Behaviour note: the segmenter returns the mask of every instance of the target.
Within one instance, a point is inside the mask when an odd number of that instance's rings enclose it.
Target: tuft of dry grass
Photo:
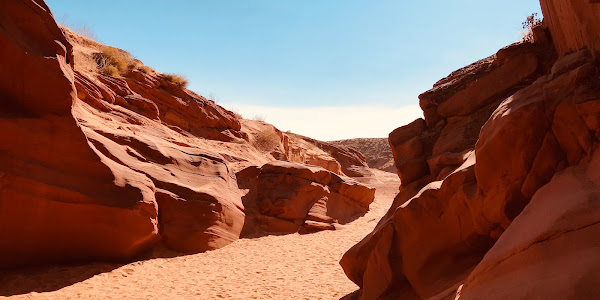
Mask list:
[[[279,136],[273,128],[270,127],[260,132],[255,136],[254,146],[258,149],[263,151],[267,151],[271,150],[279,145],[281,141]]]
[[[111,65],[107,65],[102,69],[102,73],[105,75],[111,76],[117,78],[121,77],[121,75],[119,69],[116,67]]]
[[[75,27],[73,31],[79,35],[85,38],[93,41],[97,41],[97,37],[93,31],[88,25],[84,24],[80,24]]]
[[[132,57],[130,53],[123,50],[118,49],[114,47],[104,46],[100,52],[94,54],[94,57],[98,66],[100,73],[114,77],[120,77],[127,72],[127,70],[134,68],[136,65],[136,60]]]
[[[241,113],[236,109],[230,109],[232,110],[228,110],[232,112],[237,119],[243,119],[243,117]]]
[[[265,122],[266,118],[262,115],[255,115],[253,118],[254,121],[258,121]]]
[[[143,73],[147,74],[152,72],[153,70],[154,72],[153,68],[150,67],[142,64],[143,65],[137,66],[137,69]]]
[[[221,99],[221,97],[216,94],[212,92],[208,94],[207,99],[211,100],[215,103],[219,103]]]
[[[188,83],[189,83],[186,77],[184,76],[172,73],[166,73],[164,74],[160,74],[160,77],[165,80],[184,88],[187,87]]]

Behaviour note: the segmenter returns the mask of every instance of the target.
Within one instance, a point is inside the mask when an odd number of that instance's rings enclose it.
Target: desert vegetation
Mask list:
[[[243,115],[238,111],[240,110],[234,109],[230,109],[230,110],[234,115],[237,119],[244,119]]]
[[[526,21],[522,22],[522,26],[523,30],[522,29],[521,33],[523,37],[522,40],[525,42],[534,42],[534,38],[533,29],[538,26],[542,24],[542,20],[536,16],[538,16],[537,12],[532,14],[526,18]]]
[[[176,85],[184,88],[187,87],[187,86],[189,82],[185,76],[173,73],[165,73],[159,75],[161,78]]]
[[[146,74],[150,73],[154,71],[154,69],[148,66],[141,64],[143,65],[138,66],[137,69]]]
[[[85,24],[76,25],[73,31],[79,35],[85,38],[93,41],[97,41],[97,36],[89,26]]]
[[[252,119],[252,120],[257,121],[265,122],[266,120],[265,116],[263,115],[262,115],[258,114],[260,115],[255,115]]]
[[[125,73],[128,69],[132,69],[137,65],[136,61],[129,52],[113,47],[108,46],[104,46],[101,51],[94,54],[94,57],[98,66],[100,73],[114,77],[118,78]]]
[[[101,50],[93,55],[96,63],[98,71],[102,74],[118,78],[125,74],[128,70],[137,69],[144,73],[150,73],[155,70],[150,67],[145,65],[139,60],[134,57],[129,52],[114,47],[106,46],[102,46]],[[169,75],[169,79],[172,76],[179,76],[177,75]]]
[[[280,138],[276,131],[272,127],[268,127],[268,128],[258,133],[255,138],[254,145],[257,149],[261,150],[266,151],[270,150],[276,147],[280,142]]]

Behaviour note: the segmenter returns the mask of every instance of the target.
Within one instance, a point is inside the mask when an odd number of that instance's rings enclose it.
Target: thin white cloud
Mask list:
[[[418,105],[412,105],[401,107],[373,106],[309,107],[271,107],[232,103],[220,103],[223,107],[237,112],[247,119],[252,119],[258,116],[262,118],[267,122],[272,124],[281,130],[285,131],[289,130],[296,133],[324,141],[355,138],[382,137],[387,137],[390,132],[396,128],[405,125],[422,116],[422,111]]]

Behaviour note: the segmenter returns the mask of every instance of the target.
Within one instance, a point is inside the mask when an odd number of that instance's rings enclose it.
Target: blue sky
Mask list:
[[[371,0],[176,0],[170,1],[104,0],[101,5],[79,0],[47,0],[57,20],[73,28],[84,24],[91,28],[101,42],[127,50],[157,71],[183,74],[190,79],[189,88],[206,96],[211,95],[224,107],[238,110],[248,118],[259,115],[280,128],[324,139],[356,137],[385,137],[391,130],[419,116],[414,106],[418,101],[417,96],[428,89],[438,80],[457,69],[494,53],[500,48],[518,40],[522,21],[533,12],[541,14],[538,0],[476,1],[472,0],[437,1]],[[411,115],[394,121],[394,115],[385,116],[387,126],[379,126],[384,122],[377,112],[360,121],[372,127],[367,130],[351,129],[354,120],[335,113],[336,109],[376,109],[384,113],[404,108]],[[299,112],[317,111],[327,120],[317,120],[300,115]],[[308,130],[307,123],[312,123],[313,129]]]

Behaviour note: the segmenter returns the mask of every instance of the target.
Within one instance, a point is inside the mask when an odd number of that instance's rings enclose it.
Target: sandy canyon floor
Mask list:
[[[295,234],[280,236],[269,236],[252,239],[241,239],[224,248],[199,254],[162,258],[157,258],[125,264],[113,264],[99,263],[69,266],[58,266],[0,273],[0,298],[29,299],[338,299],[356,290],[357,286],[348,280],[338,262],[346,251],[373,230],[380,218],[385,214],[398,190],[400,182],[395,174],[374,170],[380,182],[369,184],[377,188],[375,201],[366,215],[336,231],[328,231],[305,235]]]

